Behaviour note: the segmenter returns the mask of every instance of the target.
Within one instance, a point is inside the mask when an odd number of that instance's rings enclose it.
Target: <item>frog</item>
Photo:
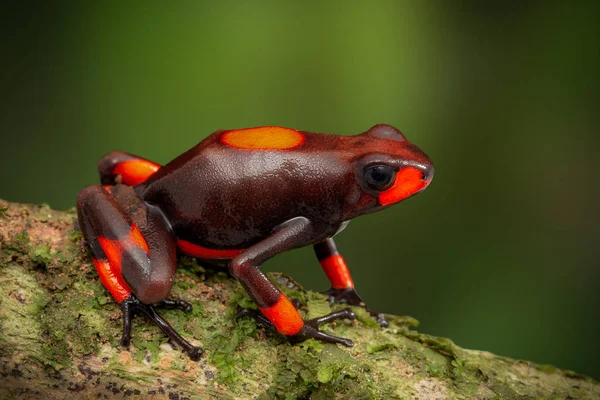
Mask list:
[[[193,360],[201,359],[204,350],[184,339],[156,310],[162,307],[192,311],[189,302],[169,298],[174,279],[179,254],[195,257],[201,263],[224,268],[239,281],[258,309],[239,309],[238,316],[251,316],[260,323],[293,341],[310,339],[352,347],[352,340],[332,335],[321,329],[321,325],[339,320],[352,320],[357,317],[349,306],[364,307],[381,327],[389,325],[384,314],[369,309],[357,292],[346,261],[337,248],[334,238],[356,217],[386,209],[424,190],[432,181],[434,170],[432,161],[420,148],[408,141],[402,132],[391,125],[377,124],[363,133],[352,135],[314,133],[278,126],[267,126],[216,131],[165,165],[126,152],[114,151],[104,155],[98,164],[100,184],[85,187],[78,195],[76,205],[79,225],[101,282],[120,306],[123,317],[123,328],[119,346],[129,347],[131,341],[132,321],[135,315],[145,315]],[[300,305],[288,298],[260,269],[263,264],[278,254],[310,245],[331,285],[325,293],[331,303],[345,304],[349,307],[312,319],[304,319],[298,311]]]

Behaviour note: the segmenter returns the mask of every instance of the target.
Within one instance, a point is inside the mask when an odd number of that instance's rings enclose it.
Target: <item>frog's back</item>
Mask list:
[[[276,226],[294,217],[303,216],[312,219],[334,221],[341,218],[340,206],[353,182],[353,174],[346,159],[353,156],[347,145],[348,137],[300,132],[285,128],[272,127],[216,132],[190,150],[163,167],[139,188],[138,192],[144,200],[161,208],[171,223],[178,237],[212,248],[244,248],[257,242],[270,234]]]

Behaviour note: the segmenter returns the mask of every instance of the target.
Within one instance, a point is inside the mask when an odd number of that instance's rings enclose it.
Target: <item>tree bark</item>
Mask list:
[[[329,332],[352,339],[356,346],[348,348],[312,341],[292,345],[284,338],[268,331],[247,318],[235,319],[237,306],[255,307],[240,285],[224,272],[203,268],[193,259],[182,256],[171,296],[191,302],[195,309],[187,314],[178,310],[162,310],[163,316],[192,343],[204,347],[205,353],[199,362],[193,362],[179,350],[171,346],[157,327],[137,316],[134,321],[132,344],[128,350],[117,346],[122,324],[120,308],[100,283],[76,226],[75,210],[55,211],[46,206],[17,204],[0,201],[0,398],[38,399],[97,398],[215,399],[246,398],[326,399],[337,398],[368,399],[600,399],[600,384],[592,379],[550,366],[508,359],[487,352],[462,349],[449,340],[420,333],[413,329],[418,323],[410,317],[389,316],[390,327],[382,330],[362,309],[356,309],[357,321],[339,321],[324,328]],[[280,274],[271,274],[270,278],[290,297],[298,299],[304,304],[300,312],[310,318],[332,311],[323,295],[303,289],[289,278]]]

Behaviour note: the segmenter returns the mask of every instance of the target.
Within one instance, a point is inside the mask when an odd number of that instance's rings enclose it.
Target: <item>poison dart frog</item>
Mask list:
[[[349,308],[306,321],[300,316],[295,306],[260,270],[261,264],[279,253],[311,245],[332,287],[326,293],[331,301],[364,307],[344,259],[336,248],[334,237],[355,217],[389,207],[425,189],[432,180],[434,170],[431,160],[417,147],[409,142],[399,130],[389,125],[379,124],[361,134],[350,136],[311,133],[275,126],[218,131],[164,166],[124,152],[110,152],[98,163],[101,185],[87,186],[77,197],[78,221],[101,281],[120,305],[124,321],[120,345],[128,347],[131,337],[131,324],[135,314],[144,314],[188,354],[191,359],[198,360],[203,352],[180,336],[155,309],[160,306],[191,311],[191,305],[184,301],[167,299],[173,282],[178,251],[204,262],[226,266],[233,277],[238,279],[261,311],[243,309],[239,314],[252,315],[260,322],[295,340],[315,339],[352,347],[352,341],[323,332],[318,328],[321,324],[340,319],[355,319]],[[388,325],[383,314],[368,310],[381,326]]]

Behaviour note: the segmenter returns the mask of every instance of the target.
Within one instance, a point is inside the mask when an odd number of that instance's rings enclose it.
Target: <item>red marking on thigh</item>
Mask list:
[[[160,169],[160,165],[146,160],[131,160],[122,162],[116,165],[113,171],[113,175],[121,175],[123,183],[130,186],[136,185],[143,182]]]
[[[112,266],[108,260],[100,260],[93,257],[92,259],[102,283],[116,300],[120,303],[124,300],[129,297],[132,291],[125,281],[122,278],[120,268],[117,272]]]
[[[102,236],[98,236],[97,239],[110,264],[112,270],[116,275],[120,277],[122,276],[121,271],[122,253],[124,248],[123,244],[120,240],[116,239],[112,240],[106,238]]]
[[[96,237],[101,247],[111,265],[111,270],[115,272],[119,276],[121,276],[122,253],[126,251],[128,247],[140,247],[149,255],[149,248],[146,241],[135,224],[132,224],[130,233],[125,237],[117,239],[111,239],[101,236]]]
[[[222,250],[206,248],[196,244],[183,240],[179,239],[177,242],[178,248],[186,254],[194,257],[206,259],[230,259],[240,254],[244,249],[226,249]]]
[[[264,308],[259,307],[262,313],[270,320],[280,333],[287,335],[295,335],[301,330],[304,324],[303,320],[289,299],[282,293],[281,294],[276,304],[270,307]]]
[[[128,241],[130,241],[145,250],[145,252],[149,254],[149,248],[147,243],[142,234],[135,224],[132,224],[132,229],[128,237]]]
[[[354,284],[344,258],[339,254],[335,254],[321,260],[320,263],[325,273],[333,288],[336,289],[353,288]]]
[[[274,126],[261,127],[235,130],[224,132],[221,136],[221,142],[226,145],[233,147],[242,149],[265,150],[284,150],[294,148],[300,146],[305,140],[304,134],[292,129]]]

